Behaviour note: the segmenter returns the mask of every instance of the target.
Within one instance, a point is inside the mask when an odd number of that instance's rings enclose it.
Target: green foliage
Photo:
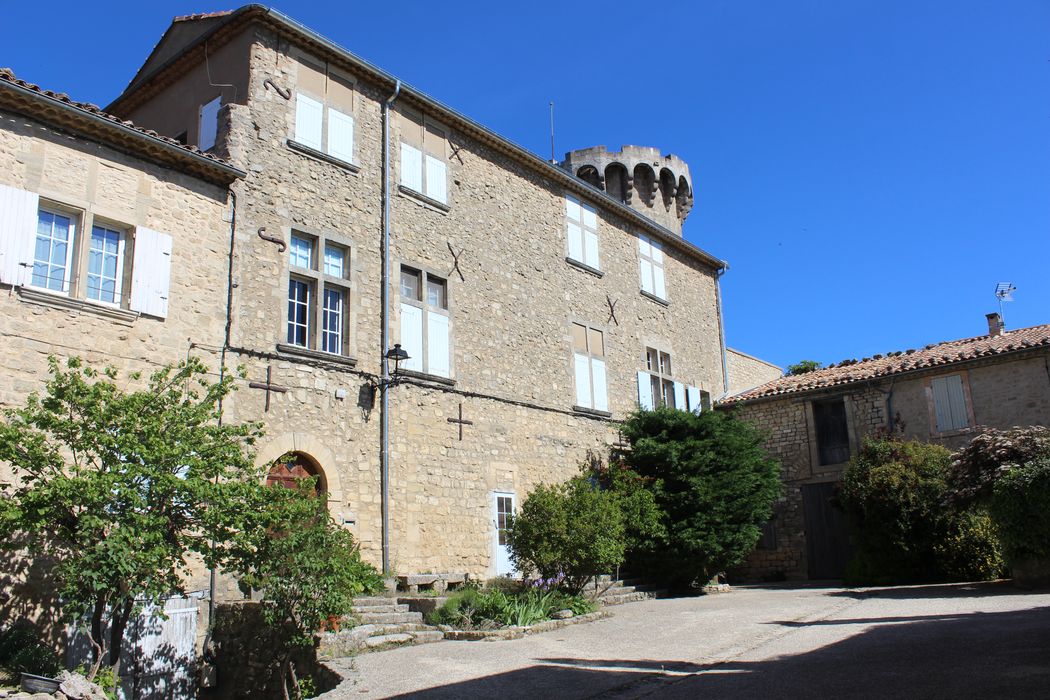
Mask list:
[[[52,677],[62,669],[58,655],[51,647],[40,640],[32,627],[27,624],[16,624],[0,632],[0,674],[6,670],[10,682],[17,682],[18,674],[23,672],[48,677]]]
[[[583,467],[585,477],[613,496],[621,513],[624,525],[625,551],[637,552],[656,542],[666,542],[667,530],[653,492],[647,487],[652,479],[645,479],[630,468],[622,458],[612,459],[607,465],[592,456]]]
[[[106,666],[99,669],[94,678],[94,682],[102,688],[107,700],[118,700],[118,696],[116,690],[118,682],[118,678],[111,667]],[[75,669],[75,672],[86,677],[90,673],[90,669],[86,666],[82,664]]]
[[[596,487],[591,481],[581,476],[557,485],[539,485],[524,501],[519,512],[512,520],[507,534],[512,561],[517,569],[527,576],[538,573],[541,578],[551,580],[557,579],[569,593],[579,593],[593,576],[613,569],[622,562],[625,548],[624,525],[617,497]]]
[[[851,459],[844,472],[839,499],[850,523],[856,545],[856,551],[847,571],[847,579],[854,583],[883,584],[946,580],[971,580],[975,578],[994,578],[1002,567],[993,530],[985,514],[972,510],[957,511],[948,505],[946,477],[952,457],[947,449],[938,445],[887,438],[865,439],[859,453]]]
[[[996,482],[1010,470],[1027,464],[1039,458],[1050,458],[1050,429],[1042,426],[1028,426],[1001,430],[988,428],[972,439],[970,443],[956,454],[948,479],[950,494],[953,501],[959,504],[987,501],[992,498]]]
[[[779,466],[764,450],[762,435],[748,423],[725,411],[706,411],[697,414],[665,408],[635,413],[622,425],[622,432],[633,447],[623,460],[651,497],[659,516],[660,528],[646,528],[638,537],[629,553],[629,561],[675,584],[706,583],[712,575],[738,563],[754,548],[780,489]]]
[[[303,678],[298,679],[298,686],[299,696],[302,698],[314,698],[317,694],[316,684],[312,677],[307,676]]]
[[[18,484],[0,514],[4,534],[23,533],[31,538],[31,554],[46,554],[56,561],[53,575],[70,622],[91,618],[89,633],[99,664],[106,651],[118,651],[127,620],[147,603],[160,604],[165,597],[182,592],[189,553],[196,553],[212,564],[219,554],[211,542],[222,542],[229,531],[244,526],[239,504],[245,483],[257,483],[260,477],[247,450],[259,432],[255,425],[217,424],[219,400],[232,390],[231,378],[211,384],[205,366],[196,358],[155,372],[138,391],[123,388],[114,369],[98,371],[70,358],[64,367],[51,357],[44,395],[31,394],[24,408],[6,411],[0,426],[0,459],[13,465]],[[117,673],[120,655],[111,652],[109,662]],[[107,617],[113,632],[104,639],[101,630]]]
[[[1050,559],[1050,457],[1039,457],[1025,464],[1011,467],[996,481],[989,507],[994,520],[997,524],[1008,560],[1014,562],[1023,559]]]
[[[463,588],[453,593],[444,604],[430,615],[430,623],[447,625],[460,629],[492,629],[508,626],[528,626],[550,618],[556,612],[566,609],[572,610],[577,615],[592,612],[596,609],[595,604],[578,595],[570,595],[558,590],[545,590],[533,587],[510,593],[498,588]]]
[[[786,376],[795,376],[819,370],[823,368],[823,364],[817,361],[805,359],[800,361],[797,363],[788,365],[787,369]]]

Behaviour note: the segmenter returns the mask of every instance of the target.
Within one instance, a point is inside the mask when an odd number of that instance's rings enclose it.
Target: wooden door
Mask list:
[[[815,580],[824,579],[842,579],[851,553],[851,546],[845,516],[832,502],[837,486],[836,482],[823,483],[802,485],[801,489],[803,502],[804,520],[808,567],[808,577]]]

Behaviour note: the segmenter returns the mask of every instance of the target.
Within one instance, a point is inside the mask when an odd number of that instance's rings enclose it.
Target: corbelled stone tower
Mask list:
[[[667,228],[681,235],[682,225],[693,205],[693,189],[688,165],[677,156],[661,154],[658,148],[626,145],[619,152],[609,151],[604,145],[568,152],[560,165],[580,178],[603,190],[616,199],[621,201]]]

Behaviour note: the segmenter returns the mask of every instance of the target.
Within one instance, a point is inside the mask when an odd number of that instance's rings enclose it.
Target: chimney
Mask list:
[[[1001,336],[1004,331],[1003,323],[1001,315],[997,312],[986,314],[988,324],[988,328],[989,336],[994,337]]]

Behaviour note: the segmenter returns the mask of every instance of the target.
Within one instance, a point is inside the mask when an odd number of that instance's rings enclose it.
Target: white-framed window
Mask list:
[[[973,426],[973,419],[968,398],[968,376],[964,373],[930,378],[927,383],[928,393],[932,406],[932,421],[934,432],[941,433],[962,430]]]
[[[638,384],[639,404],[642,408],[650,410],[660,407],[674,408],[691,412],[710,410],[711,406],[709,393],[674,379],[671,356],[668,352],[648,346],[645,350],[645,369],[638,372]]]
[[[354,163],[354,81],[335,72],[329,67],[299,58],[299,70],[295,100],[295,124],[293,141],[348,163]]]
[[[400,273],[400,343],[410,357],[402,365],[405,369],[447,378],[451,376],[450,321],[447,280],[417,268],[402,266]]]
[[[400,148],[400,182],[401,186],[425,196],[442,204],[448,204],[447,128],[422,115],[404,111],[400,116],[401,143]]]
[[[43,199],[36,193],[0,184],[0,282],[13,286],[32,288],[94,304],[101,304],[161,318],[167,317],[172,251],[172,237],[144,226],[133,226],[104,221],[89,208],[78,208],[56,201]]]
[[[600,270],[596,211],[594,207],[571,195],[566,195],[566,230],[568,249],[568,257],[573,260],[586,265],[596,270]]]
[[[583,324],[571,323],[575,393],[575,403],[576,407],[605,411],[609,410],[608,400],[605,340],[603,331]]]
[[[645,235],[639,234],[639,262],[641,291],[663,300],[667,299],[664,274],[664,255],[661,244]]]
[[[349,288],[348,274],[350,250],[346,245],[332,241],[326,236],[315,236],[296,231],[291,234],[289,248],[289,274],[286,340],[288,344],[338,355],[346,355],[349,349],[347,336]]]
[[[218,128],[218,114],[221,107],[221,95],[200,107],[198,125],[198,148],[203,151],[207,151],[215,146]]]

